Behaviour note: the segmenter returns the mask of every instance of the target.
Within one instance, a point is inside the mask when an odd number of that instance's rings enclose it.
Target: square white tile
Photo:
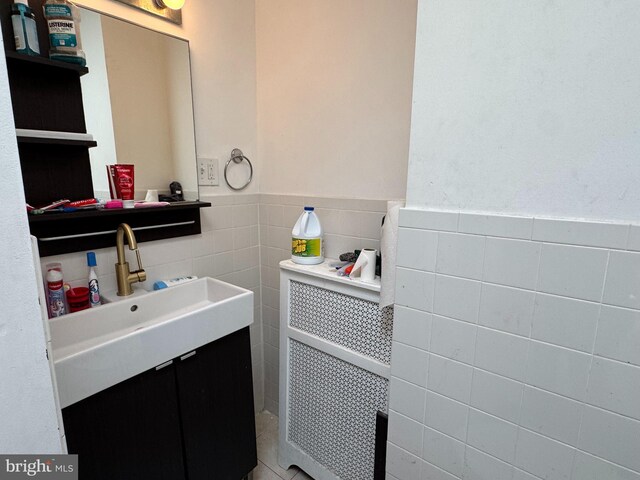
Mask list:
[[[476,369],[473,376],[470,405],[476,408],[513,423],[518,422],[523,392],[523,384],[509,379],[505,377]]]
[[[627,247],[628,250],[636,251],[640,251],[640,225],[630,225],[629,237]]]
[[[278,434],[276,430],[275,432],[265,432],[257,438],[257,451],[258,459],[263,463],[271,470],[284,480],[290,480],[298,473],[299,469],[296,467],[292,467],[286,470],[279,466],[277,458],[278,456]]]
[[[487,238],[485,250],[485,258],[483,279],[488,282],[533,290],[536,284],[541,245],[535,242],[507,239]]]
[[[515,465],[525,471],[549,480],[569,480],[571,476],[572,465],[575,453],[575,449],[544,436],[539,435],[520,427],[516,452]]]
[[[476,346],[475,366],[491,372],[505,376],[515,380],[522,380],[525,376],[527,357],[529,346],[529,340],[522,337],[489,329],[482,327],[478,327],[478,332]]]
[[[513,471],[514,469],[512,465],[501,461],[474,448],[467,446],[465,453],[465,459],[462,479],[467,480],[512,480]]]
[[[473,364],[475,349],[477,326],[464,322],[434,315],[432,321],[432,327],[430,352],[468,364]]]
[[[436,280],[433,312],[438,314],[472,323],[477,323],[480,299],[481,283],[476,281],[460,278],[441,275],[437,275]]]
[[[493,215],[469,213],[460,213],[458,231],[462,233],[468,233],[491,236],[529,240],[531,239],[533,224],[533,218],[491,214]]]
[[[394,376],[422,387],[426,387],[428,365],[429,361],[429,354],[422,350],[393,341],[392,346],[391,374]]]
[[[433,295],[434,291],[435,275],[430,273],[402,268],[396,268],[396,304],[413,308],[424,311],[431,312],[433,308]]]
[[[390,402],[389,404],[390,408],[418,422],[423,422],[424,416],[426,390],[422,388],[394,377],[390,379],[390,387],[389,392]]]
[[[417,422],[390,409],[389,413],[388,436],[388,441],[398,446],[414,455],[420,456],[422,452],[422,447],[423,427],[422,423]]]
[[[470,398],[472,375],[474,370],[468,365],[464,364],[432,354],[429,361],[429,368],[427,384],[429,390],[433,391],[464,403],[468,403]]]
[[[573,472],[573,478],[583,480],[640,480],[640,474],[631,471],[588,454],[581,451],[577,451]]]
[[[520,425],[528,429],[576,447],[580,424],[583,407],[582,403],[529,386],[525,386],[520,419]]]
[[[514,459],[518,428],[515,424],[510,423],[475,409],[471,408],[469,414],[467,441],[468,444],[505,462],[512,463]]]
[[[600,309],[600,304],[545,294],[537,294],[531,334],[532,338],[550,343],[591,353],[598,323],[598,317]]]
[[[608,258],[608,250],[600,249],[552,244],[543,244],[538,285],[538,290],[543,292],[571,297],[585,300],[600,301],[603,289],[605,272]]]
[[[539,477],[532,475],[521,470],[516,468],[514,468],[513,476],[513,480],[539,480]]]
[[[524,336],[529,336],[531,328],[531,321],[533,316],[535,293],[531,291],[483,283],[480,303],[479,324],[506,332]]]
[[[580,352],[559,347],[552,346],[535,341],[531,341],[527,365],[526,383],[558,394],[567,396],[579,401],[584,401],[588,379],[591,356]]]
[[[626,248],[629,225],[623,224],[578,221],[559,219],[547,219],[537,218],[534,221],[532,240],[567,244],[622,249]]]
[[[424,350],[428,350],[430,341],[432,320],[431,314],[410,308],[399,306],[395,306],[393,324],[393,340]]]
[[[388,441],[387,446],[387,453],[386,464],[387,472],[399,480],[414,480],[420,477],[421,461],[418,457],[399,447]]]
[[[607,304],[624,307],[640,309],[640,253],[632,252],[611,251],[609,265],[607,271],[603,302]]]
[[[421,480],[459,480],[459,477],[452,475],[437,467],[433,465],[428,462],[423,461],[421,471]]]
[[[606,357],[635,365],[640,366],[640,326],[640,312],[638,311],[606,306],[602,306],[599,322],[594,354]]]
[[[640,422],[635,420],[602,410],[598,408],[587,406],[583,418],[578,447],[582,450],[640,473]]]
[[[399,214],[399,227],[405,227],[453,232],[457,231],[458,220],[459,212],[454,212],[432,211],[409,208],[401,208]]]
[[[440,232],[438,236],[437,258],[436,271],[439,273],[472,279],[480,280],[482,276],[484,253],[485,237],[481,236],[452,233],[444,233]]]
[[[400,228],[398,234],[397,259],[397,266],[404,267],[433,272],[435,271],[438,236],[437,232],[406,228]]]
[[[425,411],[425,425],[457,439],[465,442],[467,430],[468,406],[433,392],[427,391]]]
[[[464,461],[464,452],[465,448],[464,443],[461,442],[434,430],[426,426],[424,430],[423,451],[422,458],[428,462],[454,475],[460,477],[462,473]]]
[[[587,397],[587,403],[601,407],[614,412],[640,420],[640,367],[598,357],[594,357],[590,373]]]

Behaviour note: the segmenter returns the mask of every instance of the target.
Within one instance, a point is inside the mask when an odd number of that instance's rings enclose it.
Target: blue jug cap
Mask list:
[[[87,252],[87,262],[89,267],[93,267],[97,266],[95,252]]]
[[[314,211],[314,207],[310,206],[305,206],[304,209],[304,211]]]

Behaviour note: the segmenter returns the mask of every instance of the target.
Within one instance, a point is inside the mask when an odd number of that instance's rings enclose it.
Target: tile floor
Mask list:
[[[277,462],[278,444],[278,417],[265,410],[256,415],[256,426],[257,442],[258,464],[253,473],[253,480],[314,480],[304,472],[296,467],[292,467],[286,470],[280,467]]]

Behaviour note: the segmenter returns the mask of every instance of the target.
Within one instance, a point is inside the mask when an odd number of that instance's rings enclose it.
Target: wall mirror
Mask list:
[[[83,99],[87,129],[98,143],[97,147],[90,150],[93,185],[96,198],[110,198],[106,165],[117,163],[135,165],[135,181],[136,199],[144,199],[147,189],[154,189],[161,193],[169,193],[169,184],[175,180],[182,184],[185,200],[198,200],[198,188],[189,48],[187,41],[81,7],[82,44],[86,54],[89,73],[81,77]]]

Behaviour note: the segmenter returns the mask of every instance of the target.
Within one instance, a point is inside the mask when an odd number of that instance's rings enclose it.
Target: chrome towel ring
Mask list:
[[[236,148],[232,150],[231,155],[229,159],[226,163],[224,170],[224,177],[227,184],[231,189],[236,190],[241,190],[247,187],[251,183],[253,174],[253,169],[251,161],[245,156],[241,150]],[[232,161],[237,164],[242,163],[245,159],[248,164],[250,170],[248,179],[244,185],[238,187],[232,186],[228,179],[227,172],[228,168]]]

